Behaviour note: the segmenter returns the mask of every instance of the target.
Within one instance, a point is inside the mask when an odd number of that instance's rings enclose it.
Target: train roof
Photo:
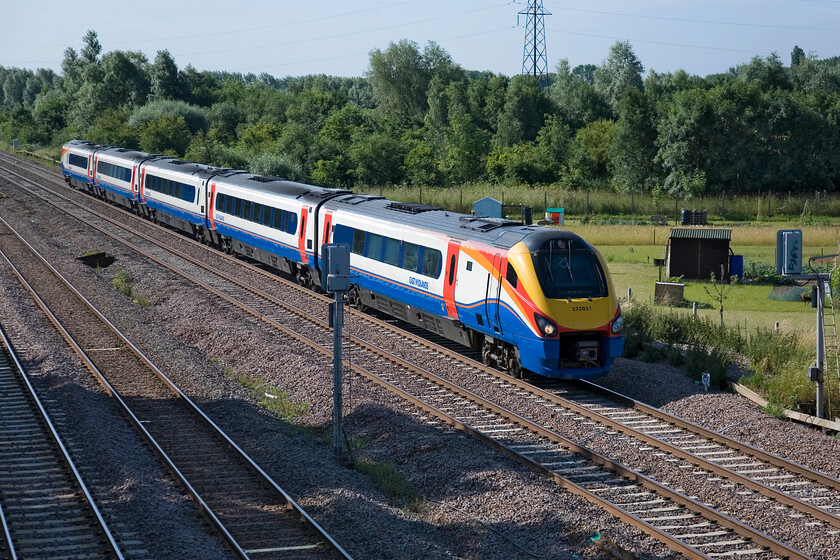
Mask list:
[[[89,151],[94,151],[107,146],[99,144],[93,142],[82,140],[75,139],[69,141],[65,143],[63,147],[66,149],[74,148],[77,149],[83,149]]]
[[[245,172],[235,172],[228,175],[221,174],[215,177],[217,182],[250,190],[305,201],[312,204],[317,204],[340,195],[351,194],[350,191],[322,187],[295,182],[284,178],[271,176],[257,175]]]
[[[109,155],[116,156],[122,159],[130,160],[131,162],[150,161],[155,161],[169,159],[173,159],[170,157],[157,154],[153,154],[124,148],[105,146],[107,147],[100,147],[97,153],[97,157],[100,155]]]
[[[184,174],[197,176],[203,179],[226,169],[203,164],[176,159],[169,158],[150,162],[155,168]]]
[[[479,217],[446,211],[438,207],[416,203],[405,203],[393,201],[378,196],[362,194],[353,194],[349,196],[336,198],[327,203],[327,207],[336,210],[345,210],[376,219],[382,219],[442,233],[454,239],[480,241],[508,249],[520,241],[524,241],[531,251],[538,249],[545,240],[552,238],[581,239],[577,235],[566,231],[531,225],[525,225],[521,222],[496,218]]]

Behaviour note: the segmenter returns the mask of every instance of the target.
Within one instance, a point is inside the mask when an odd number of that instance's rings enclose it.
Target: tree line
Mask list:
[[[56,148],[72,137],[335,187],[373,187],[398,184],[445,187],[480,182],[535,185],[689,198],[698,195],[836,191],[840,182],[840,66],[836,57],[821,60],[794,46],[788,67],[777,54],[757,58],[722,73],[701,77],[681,71],[647,74],[628,42],[616,42],[601,65],[571,66],[562,59],[544,84],[524,75],[510,76],[465,70],[432,41],[422,47],[406,39],[371,52],[366,76],[349,78],[316,75],[278,79],[274,76],[180,69],[168,51],[159,51],[152,62],[140,51],[104,52],[95,31],[87,32],[80,52],[66,48],[60,73],[0,67],[0,139]]]

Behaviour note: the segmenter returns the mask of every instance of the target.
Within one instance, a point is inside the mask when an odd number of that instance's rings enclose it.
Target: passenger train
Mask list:
[[[571,232],[499,219],[473,217],[418,203],[401,203],[375,196],[305,184],[74,139],[62,147],[61,168],[69,185],[187,233],[208,244],[259,261],[296,278],[303,286],[320,287],[320,248],[327,243],[347,243],[351,252],[351,269],[358,277],[350,296],[353,304],[378,310],[481,351],[484,362],[521,377],[526,371],[553,378],[593,378],[607,373],[623,350],[622,315],[605,261],[596,249]]]

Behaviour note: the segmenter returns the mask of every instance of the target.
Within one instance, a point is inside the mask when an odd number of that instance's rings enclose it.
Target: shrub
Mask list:
[[[194,134],[200,130],[206,132],[208,128],[206,113],[202,108],[194,106],[182,101],[168,100],[157,100],[149,103],[135,110],[128,119],[128,125],[133,128],[138,129],[143,125],[158,120],[163,116],[167,116],[175,120],[182,117],[191,134]]]

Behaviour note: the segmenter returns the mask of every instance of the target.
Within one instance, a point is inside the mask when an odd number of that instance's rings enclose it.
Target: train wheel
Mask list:
[[[482,360],[484,364],[490,367],[495,366],[495,361],[493,351],[493,346],[491,342],[485,339],[482,346]]]
[[[509,374],[513,377],[517,379],[521,379],[525,377],[525,374],[520,362],[514,351],[513,354],[508,361],[508,366],[507,370]]]

